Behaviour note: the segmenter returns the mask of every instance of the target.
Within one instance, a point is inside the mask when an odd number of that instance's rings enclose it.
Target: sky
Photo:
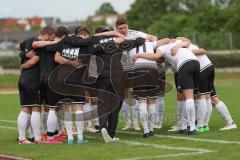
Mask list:
[[[47,17],[51,16],[58,17],[63,21],[67,21],[84,20],[90,15],[94,15],[95,11],[100,7],[102,3],[106,2],[110,2],[116,11],[121,14],[129,10],[131,5],[135,0],[0,0],[0,18],[9,18],[7,17],[23,18],[35,16]]]

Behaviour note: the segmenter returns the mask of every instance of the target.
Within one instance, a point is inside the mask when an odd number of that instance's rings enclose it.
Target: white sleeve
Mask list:
[[[159,47],[158,46],[157,50],[162,51],[160,52],[164,55],[165,54],[166,46],[167,45],[164,45]]]
[[[153,42],[152,41],[152,46],[155,50],[156,49],[158,48],[157,43],[157,41]]]
[[[130,37],[134,37],[134,39],[139,38],[137,37],[145,38],[146,39],[148,34],[138,31],[133,30],[129,30]]]
[[[189,50],[191,51],[195,49],[199,49],[200,48],[196,45],[192,44],[191,43],[188,47]]]

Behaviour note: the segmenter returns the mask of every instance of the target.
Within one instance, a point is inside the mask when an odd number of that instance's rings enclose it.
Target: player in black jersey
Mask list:
[[[48,40],[52,35],[47,32],[47,30],[42,29],[38,38],[33,37],[29,38],[18,45],[17,44],[17,49],[23,51],[23,54],[21,54],[21,72],[19,80],[19,85],[20,101],[22,108],[23,106],[22,111],[19,115],[18,121],[19,127],[19,143],[28,143],[25,139],[22,133],[24,132],[25,134],[26,126],[26,120],[30,118],[32,128],[33,128],[34,140],[35,143],[41,143],[41,139],[40,118],[40,108],[41,104],[40,99],[40,92],[39,69],[39,56],[36,55],[37,50],[36,49],[33,53],[34,48],[33,46],[35,45],[44,46],[48,44],[52,44],[57,42],[53,42],[47,41],[41,44],[35,43],[36,42],[40,40],[38,39],[43,39]],[[23,112],[24,111],[28,113],[32,112],[31,116]]]

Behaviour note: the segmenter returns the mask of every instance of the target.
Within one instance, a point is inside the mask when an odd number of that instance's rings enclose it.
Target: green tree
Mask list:
[[[106,2],[105,4],[104,2],[96,12],[96,15],[105,14],[110,14],[108,13],[112,14],[116,14],[117,13],[114,8],[111,4],[111,3]]]

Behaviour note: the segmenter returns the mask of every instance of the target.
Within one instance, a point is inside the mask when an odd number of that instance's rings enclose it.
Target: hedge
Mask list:
[[[0,59],[0,66],[4,69],[18,69],[20,66],[20,61],[19,57],[15,56],[1,56]]]
[[[216,68],[220,68],[233,67],[240,67],[240,54],[236,53],[233,53],[229,54],[208,54],[209,59],[210,59]]]

